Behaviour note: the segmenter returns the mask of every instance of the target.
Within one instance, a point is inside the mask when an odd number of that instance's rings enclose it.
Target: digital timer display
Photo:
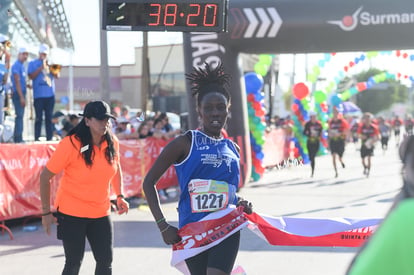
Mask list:
[[[144,31],[172,31],[195,32],[205,31],[212,32],[221,32],[226,30],[227,6],[226,0],[199,0],[195,1],[181,0],[170,1],[172,0],[152,1],[149,0],[125,1],[108,0],[104,2],[104,15],[103,28],[107,30],[121,30]]]

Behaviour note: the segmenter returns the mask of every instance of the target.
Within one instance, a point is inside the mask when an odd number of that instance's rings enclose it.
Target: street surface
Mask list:
[[[276,216],[315,217],[338,217],[361,218],[383,217],[391,205],[402,183],[400,172],[401,166],[393,138],[391,139],[389,149],[384,155],[380,149],[376,149],[369,178],[364,177],[359,154],[353,143],[347,145],[344,157],[346,168],[339,168],[339,177],[335,179],[330,155],[317,157],[315,176],[310,178],[310,165],[292,167],[267,171],[261,181],[250,183],[240,191],[240,195],[253,203],[255,212]],[[301,274],[312,275],[338,275],[343,274],[357,249],[336,247],[331,248],[321,247],[286,247],[269,245],[246,228],[242,233],[241,247],[235,264],[241,266],[248,275],[258,274],[297,275]],[[115,236],[113,274],[181,274],[169,265],[171,253],[170,248],[163,243],[159,232],[147,207],[142,204],[139,208],[135,205],[126,216],[113,215]],[[63,249],[54,231],[52,236],[48,236],[43,232],[39,220],[28,224],[39,228],[31,232],[23,231],[23,227],[18,225],[11,227],[16,240],[10,240],[7,234],[0,235],[0,273],[4,275],[44,274],[48,275],[60,274],[64,263]],[[81,275],[91,275],[94,271],[94,262],[92,254],[88,246],[81,269]],[[176,201],[169,201],[162,204],[168,221],[177,224]]]

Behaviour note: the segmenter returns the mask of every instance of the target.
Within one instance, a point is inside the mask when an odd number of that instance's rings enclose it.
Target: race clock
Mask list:
[[[162,0],[158,1],[152,0],[132,0],[128,1],[110,0],[103,0],[103,29],[107,30],[122,31],[165,31],[188,32],[221,32],[226,31],[227,23],[227,13],[228,5],[227,0]]]

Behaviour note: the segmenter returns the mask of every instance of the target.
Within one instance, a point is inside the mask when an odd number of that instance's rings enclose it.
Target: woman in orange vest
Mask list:
[[[57,238],[62,240],[66,258],[63,275],[71,275],[78,274],[84,254],[86,237],[88,240],[96,261],[95,274],[104,275],[112,274],[112,242],[113,238],[112,225],[110,218],[111,207],[110,198],[110,185],[117,196],[116,203],[119,214],[127,213],[129,206],[122,194],[122,176],[119,158],[119,144],[117,139],[111,131],[111,125],[109,119],[113,118],[108,104],[102,101],[91,101],[85,107],[82,121],[74,128],[68,134],[59,144],[41,174],[40,179],[40,191],[43,214],[42,215],[42,223],[47,234],[51,234],[51,224],[57,220]],[[57,211],[54,217],[51,211],[50,200],[50,180],[63,170],[63,175],[61,179],[54,204]]]

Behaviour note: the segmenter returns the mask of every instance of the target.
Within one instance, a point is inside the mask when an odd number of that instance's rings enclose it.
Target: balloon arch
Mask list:
[[[293,114],[294,129],[293,127],[294,136],[293,140],[306,164],[308,160],[306,145],[306,139],[303,135],[303,127],[305,123],[309,118],[309,111],[315,111],[318,118],[321,122],[325,131],[323,133],[319,154],[325,154],[327,151],[327,123],[329,110],[328,106],[335,106],[341,109],[342,104],[353,96],[370,88],[374,85],[385,81],[388,79],[397,79],[395,80],[405,79],[414,82],[414,76],[406,74],[398,73],[393,74],[388,72],[380,73],[371,77],[365,82],[360,82],[341,93],[332,92],[350,70],[365,61],[380,56],[387,55],[392,57],[405,59],[409,62],[414,61],[414,54],[410,54],[399,50],[394,51],[374,52],[363,53],[347,63],[334,79],[323,89],[315,91],[311,94],[305,83],[298,83],[294,85],[293,90],[294,101],[291,107]],[[317,64],[312,68],[312,73],[308,75],[308,82],[315,84],[322,71],[329,59],[337,54],[333,53],[324,55],[324,59],[319,60]]]

